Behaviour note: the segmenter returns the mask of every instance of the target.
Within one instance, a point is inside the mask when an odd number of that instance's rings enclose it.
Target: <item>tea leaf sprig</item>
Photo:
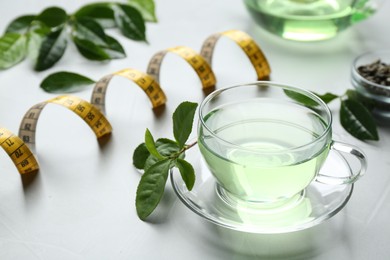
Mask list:
[[[104,3],[90,3],[82,7],[72,14],[67,14],[65,10],[59,7],[50,7],[37,14],[30,14],[17,17],[7,27],[4,35],[0,37],[0,70],[11,68],[29,56],[34,62],[34,70],[42,71],[51,67],[61,59],[64,54],[70,40],[75,44],[77,49],[81,55],[90,60],[100,61],[124,58],[126,53],[119,41],[106,33],[105,29],[117,27],[124,36],[134,41],[146,41],[145,29],[145,21],[157,22],[154,10],[154,0],[127,0],[127,3],[108,2]]]
[[[152,213],[159,203],[163,195],[170,169],[177,167],[188,190],[192,190],[195,182],[195,174],[194,169],[191,164],[184,159],[185,155],[185,151],[196,145],[197,141],[191,144],[185,144],[191,134],[195,112],[197,107],[197,103],[183,102],[177,108],[173,114],[173,132],[175,140],[164,138],[160,138],[155,141],[149,129],[146,129],[145,136],[145,142],[140,144],[135,150],[133,154],[133,163],[136,168],[144,170],[144,172],[139,183],[136,194],[136,208],[138,216],[143,221]]]
[[[343,128],[349,133],[356,138],[363,141],[368,140],[378,141],[379,139],[376,122],[371,114],[370,109],[372,102],[358,94],[355,90],[347,90],[344,94],[338,95],[331,93],[326,93],[322,95],[314,93],[327,104],[335,100],[340,100],[340,113],[339,111],[340,122]],[[307,106],[316,106],[317,103],[313,104],[312,100],[301,94],[295,92],[285,91],[286,95],[300,103],[304,104]]]

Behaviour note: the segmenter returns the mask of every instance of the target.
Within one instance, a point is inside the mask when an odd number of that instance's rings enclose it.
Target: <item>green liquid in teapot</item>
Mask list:
[[[244,0],[249,11],[258,24],[269,31],[282,37],[288,39],[300,41],[312,41],[328,39],[334,37],[340,31],[344,30],[352,24],[366,18],[374,13],[374,9],[368,5],[368,0],[274,0]]]

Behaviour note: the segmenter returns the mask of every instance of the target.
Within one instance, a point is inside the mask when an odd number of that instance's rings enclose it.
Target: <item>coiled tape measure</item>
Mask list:
[[[111,125],[104,115],[105,113],[105,97],[109,83],[114,76],[122,76],[136,83],[146,94],[150,100],[154,109],[165,104],[167,99],[165,94],[159,84],[159,78],[161,65],[166,54],[170,52],[178,55],[184,59],[196,72],[202,84],[203,90],[215,88],[216,82],[216,77],[211,67],[213,52],[217,42],[221,36],[225,36],[235,41],[248,57],[255,70],[259,80],[268,80],[270,76],[271,70],[268,62],[260,48],[250,36],[242,31],[233,30],[223,32],[214,34],[208,37],[202,46],[200,55],[190,48],[182,46],[166,49],[155,54],[150,60],[146,73],[130,68],[121,70],[103,77],[96,84],[92,92],[91,103],[74,96],[64,95],[39,103],[30,108],[25,114],[21,122],[18,137],[5,128],[0,127],[0,145],[10,157],[21,174],[36,172],[39,168],[38,162],[34,156],[36,131],[39,117],[41,112],[48,103],[58,104],[71,110],[85,121],[93,131],[98,139],[102,138],[110,134],[113,131]]]

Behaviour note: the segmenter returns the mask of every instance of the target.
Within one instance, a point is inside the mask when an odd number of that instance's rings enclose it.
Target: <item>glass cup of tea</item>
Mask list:
[[[304,196],[306,188],[314,181],[332,185],[352,183],[365,173],[366,161],[364,153],[354,146],[332,141],[332,115],[327,105],[319,98],[311,92],[298,88],[265,81],[259,81],[251,84],[239,85],[217,90],[212,93],[201,103],[199,111],[198,138],[198,144],[203,158],[217,183],[217,193],[226,201],[249,204],[259,208],[276,208],[298,200]],[[358,170],[350,176],[336,178],[321,172],[321,168],[331,150],[352,155],[360,162]]]
[[[287,39],[299,41],[315,41],[328,39],[337,35],[337,33],[360,21],[369,17],[375,13],[379,6],[379,0],[243,0],[249,12],[256,22],[263,28],[275,34]]]

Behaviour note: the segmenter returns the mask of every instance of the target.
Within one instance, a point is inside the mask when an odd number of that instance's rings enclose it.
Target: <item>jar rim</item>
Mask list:
[[[358,68],[358,67],[363,65],[358,63],[362,60],[361,59],[367,58],[370,56],[375,56],[377,60],[381,60],[381,54],[386,56],[389,60],[390,63],[390,50],[379,50],[377,51],[372,51],[366,52],[358,56],[353,60],[352,67],[353,76],[356,77],[355,80],[359,80],[370,87],[374,87],[377,88],[390,92],[390,86],[381,85],[374,82],[370,81],[365,78],[359,73]]]

